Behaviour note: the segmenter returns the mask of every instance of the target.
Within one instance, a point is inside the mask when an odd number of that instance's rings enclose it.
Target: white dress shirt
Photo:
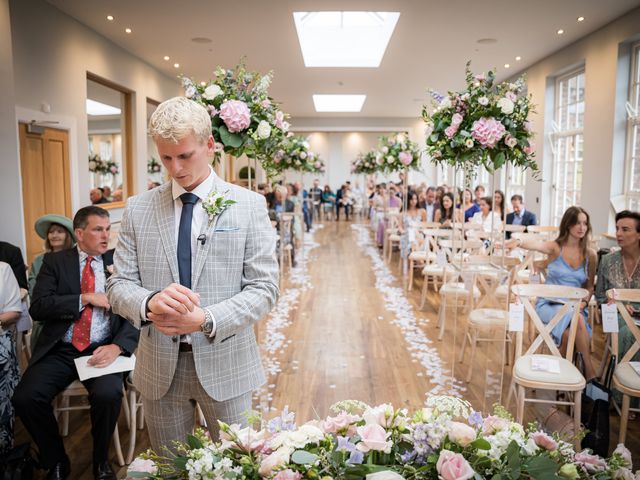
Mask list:
[[[435,203],[431,204],[426,203],[425,208],[427,213],[426,218],[427,223],[428,222],[433,222],[435,217]]]
[[[500,217],[496,212],[490,211],[486,218],[483,218],[481,211],[475,213],[471,220],[472,223],[482,225],[485,232],[492,232],[492,225],[494,231],[502,229],[502,221]]]
[[[196,195],[198,199],[193,209],[191,231],[192,270],[196,252],[199,245],[197,239],[204,223],[208,221],[208,215],[204,208],[202,208],[202,203],[213,189],[215,183],[216,175],[212,168],[208,167],[210,171],[209,175],[203,182],[190,192],[188,192],[172,178],[172,197],[174,201],[174,213],[175,227],[174,231],[176,246],[178,242],[179,228],[180,220],[182,212],[182,202],[179,196],[185,193],[191,193]],[[147,298],[142,304],[141,317],[148,321],[146,317],[145,307],[147,303]],[[190,342],[190,335],[184,335],[180,340]],[[214,319],[213,329],[210,336],[213,337],[216,331],[216,324]]]

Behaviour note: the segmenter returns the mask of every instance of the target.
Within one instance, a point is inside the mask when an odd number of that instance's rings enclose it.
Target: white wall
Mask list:
[[[609,199],[622,193],[624,164],[625,120],[624,102],[627,96],[628,76],[628,43],[639,38],[640,30],[640,9],[636,9],[575,43],[540,61],[526,70],[528,89],[539,112],[534,118],[538,156],[537,160],[542,169],[542,183],[528,180],[526,195],[528,207],[540,214],[542,224],[551,220],[552,178],[552,156],[548,140],[544,137],[544,133],[549,131],[553,119],[554,81],[557,76],[574,67],[583,65],[585,69],[584,165],[581,196],[583,207],[590,213],[595,235],[609,230],[613,227],[613,212]]]
[[[147,153],[146,130],[146,97],[161,101],[182,92],[177,79],[167,77],[149,65],[42,0],[10,0],[11,30],[2,29],[2,36],[10,30],[13,48],[13,70],[15,90],[15,109],[17,118],[12,121],[14,132],[18,121],[28,121],[32,119],[61,121],[59,126],[70,131],[70,157],[72,173],[72,207],[73,211],[89,203],[88,132],[85,104],[87,88],[87,72],[93,73],[133,92],[133,130],[134,194],[146,190],[146,165]],[[45,114],[40,110],[43,103],[50,105],[51,113]],[[119,219],[121,211],[112,210],[112,219]],[[19,184],[17,171],[12,181]],[[12,153],[11,158],[19,158],[17,151]],[[13,198],[21,198],[21,194],[14,194]],[[3,89],[3,101],[7,98]]]

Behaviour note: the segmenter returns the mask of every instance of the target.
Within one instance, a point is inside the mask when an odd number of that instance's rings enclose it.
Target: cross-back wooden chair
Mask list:
[[[517,389],[516,421],[523,424],[525,403],[549,403],[557,405],[568,405],[573,407],[574,428],[576,432],[580,430],[581,398],[586,382],[584,377],[572,362],[579,315],[579,303],[588,294],[586,289],[557,285],[535,284],[521,285],[512,285],[512,293],[522,302],[537,335],[527,350],[523,354],[523,332],[516,332],[516,350],[511,387],[508,394],[507,405],[509,404],[513,389]],[[553,329],[567,312],[573,311],[566,354],[561,354],[551,335]],[[531,298],[541,298],[552,299],[563,305],[552,319],[545,326],[531,302]],[[569,400],[548,400],[526,396],[527,389],[561,391],[569,393]],[[559,373],[534,370],[532,366],[533,362],[546,362],[559,367]],[[541,347],[546,347],[551,354],[537,353]],[[576,448],[579,448],[580,440],[576,438]]]
[[[430,229],[425,228],[418,232],[414,246],[409,256],[409,275],[408,290],[412,289],[415,268],[434,264],[437,257],[437,253],[440,248],[439,243],[439,239],[451,238],[452,232],[450,229]],[[425,283],[429,280],[425,275]]]

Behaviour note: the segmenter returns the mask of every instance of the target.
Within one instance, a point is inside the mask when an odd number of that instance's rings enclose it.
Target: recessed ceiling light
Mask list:
[[[163,57],[165,61],[171,60],[170,59],[170,57],[169,56],[165,56]]]
[[[114,19],[115,18],[111,15],[109,15],[106,17],[108,21],[113,21]]]
[[[86,113],[93,116],[108,115],[117,115],[121,113],[121,109],[116,107],[93,100],[89,99],[86,99]]]
[[[506,69],[510,68],[510,64],[506,63],[505,65],[504,63],[504,68]]]
[[[202,86],[206,86],[206,82],[205,81],[201,81],[200,84]]]
[[[313,94],[313,100],[316,112],[360,112],[367,96],[363,94],[352,94],[346,95],[342,94],[338,95],[334,94]]]
[[[293,12],[294,21],[303,58],[306,67],[379,67],[400,15],[400,12],[334,11],[323,11],[321,12]]]
[[[557,34],[560,35],[564,34],[564,30],[563,29],[559,29],[558,31],[557,29]]]
[[[179,68],[180,67],[179,63],[174,63],[174,65],[172,65],[176,68]]]
[[[520,61],[521,60],[521,56],[516,56],[515,59],[516,61]]]
[[[132,33],[132,32],[131,28],[125,28],[125,32],[128,34]]]
[[[578,22],[583,22],[585,19],[585,17],[581,16],[580,15],[577,19]]]

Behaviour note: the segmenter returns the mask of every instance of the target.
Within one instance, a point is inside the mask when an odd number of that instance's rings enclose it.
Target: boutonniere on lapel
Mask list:
[[[238,202],[225,198],[228,192],[219,192],[213,189],[202,202],[202,206],[207,213],[208,217],[208,224],[210,228],[216,217],[220,215],[225,209]]]

